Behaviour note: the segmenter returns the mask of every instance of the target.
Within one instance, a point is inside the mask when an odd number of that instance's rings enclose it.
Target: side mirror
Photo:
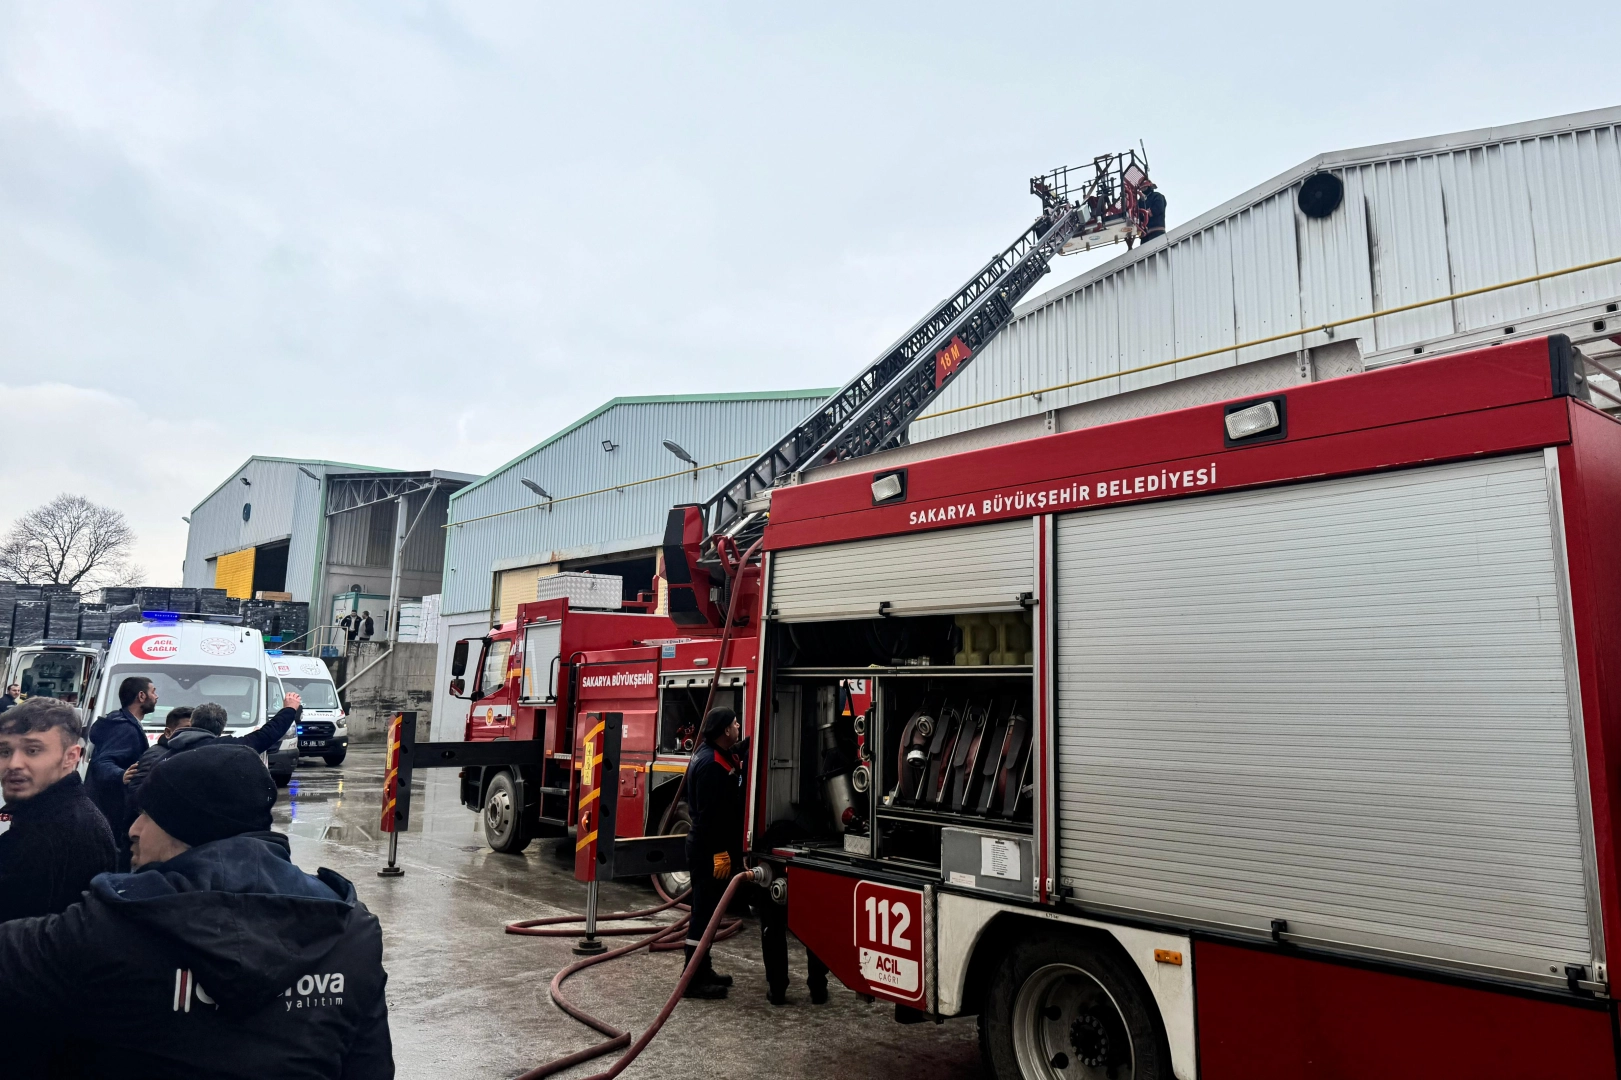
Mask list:
[[[452,661],[450,669],[452,676],[459,677],[465,674],[467,664],[469,643],[466,639],[456,642],[454,647]]]
[[[449,691],[451,696],[459,698],[463,696],[465,688],[464,679],[457,677],[451,679],[449,685]]]

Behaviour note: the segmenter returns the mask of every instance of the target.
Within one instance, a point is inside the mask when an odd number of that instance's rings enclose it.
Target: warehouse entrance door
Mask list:
[[[263,592],[286,592],[286,575],[288,562],[289,540],[257,546],[253,567],[252,584],[253,595]]]

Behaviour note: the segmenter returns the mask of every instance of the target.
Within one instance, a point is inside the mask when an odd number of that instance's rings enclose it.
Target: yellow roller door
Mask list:
[[[537,579],[558,573],[558,567],[555,563],[501,571],[496,574],[496,588],[498,620],[504,622],[515,618],[519,604],[531,602],[535,599]]]
[[[216,559],[214,588],[224,588],[229,597],[251,600],[256,548],[250,548],[220,556]]]

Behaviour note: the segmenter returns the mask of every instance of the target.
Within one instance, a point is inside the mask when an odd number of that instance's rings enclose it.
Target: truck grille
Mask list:
[[[299,735],[306,738],[329,738],[335,733],[335,725],[330,721],[307,721],[301,723]]]

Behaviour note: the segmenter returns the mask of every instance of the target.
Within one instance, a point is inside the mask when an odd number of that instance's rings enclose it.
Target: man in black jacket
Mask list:
[[[158,693],[150,678],[131,676],[124,679],[119,686],[120,709],[98,720],[90,727],[89,738],[92,746],[86,781],[90,797],[106,818],[127,863],[126,837],[130,819],[127,815],[123,775],[148,750],[148,743],[141,719],[156,710]]]
[[[689,761],[684,787],[691,823],[685,843],[692,886],[690,923],[684,945],[689,964],[732,876],[744,869],[742,852],[744,813],[742,757],[736,752],[741,740],[741,724],[732,709],[722,707],[709,710],[701,728],[702,744]],[[732,982],[732,977],[716,974],[706,955],[685,996],[704,999],[724,998]]]
[[[188,727],[169,737],[166,752],[171,755],[215,743],[235,743],[246,746],[257,754],[267,753],[277,748],[301,712],[301,700],[298,694],[290,692],[284,695],[283,706],[269,722],[245,734],[238,736],[223,734],[227,720],[224,708],[214,703],[199,705],[192,712]]]
[[[169,740],[179,731],[189,726],[193,711],[191,707],[180,706],[172,709],[165,717],[164,731],[155,742],[137,761],[126,770],[123,778],[126,790],[126,803],[129,820],[133,821],[140,812],[136,801],[139,790],[152,769],[168,754]]]
[[[81,755],[82,726],[73,707],[53,698],[33,698],[0,715],[0,788],[5,798],[4,812],[10,816],[10,828],[0,836],[0,922],[61,912],[79,900],[95,875],[116,869],[116,847],[108,823],[86,795],[76,768]]]
[[[77,1041],[86,1075],[361,1080],[393,1077],[380,927],[347,880],[325,868],[310,877],[290,862],[287,838],[268,831],[277,788],[255,753],[241,745],[217,744],[170,756],[153,769],[139,795],[142,813],[131,827],[136,873],[98,876],[85,900],[59,915],[0,924],[0,1021]]]
[[[5,689],[4,693],[0,695],[0,713],[3,713],[18,704],[18,699],[21,693],[20,684],[13,683]]]

